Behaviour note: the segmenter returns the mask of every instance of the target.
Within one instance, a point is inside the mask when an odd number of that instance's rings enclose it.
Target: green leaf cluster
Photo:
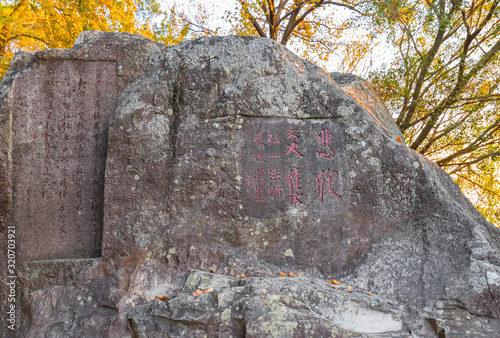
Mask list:
[[[370,79],[397,118],[397,124],[404,134],[409,146],[434,161],[451,175],[469,197],[490,221],[500,225],[500,171],[499,167],[500,153],[500,58],[500,9],[498,0],[447,1],[443,0],[403,0],[395,1],[383,0],[374,4],[374,15],[370,17],[371,23],[388,33],[388,42],[395,56],[392,62],[371,73]]]

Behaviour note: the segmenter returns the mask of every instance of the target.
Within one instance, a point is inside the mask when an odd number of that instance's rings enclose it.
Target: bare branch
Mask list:
[[[248,4],[246,0],[240,0],[240,4],[241,3],[243,9],[248,16],[254,27],[257,31],[261,37],[263,37],[267,38],[267,36],[259,24],[257,20],[250,12],[247,7],[248,7]]]
[[[454,173],[452,173],[463,179],[476,186],[477,186],[485,191],[486,191],[496,196],[500,197],[500,195],[494,191],[485,187],[482,185],[478,183],[473,181],[465,176]]]
[[[453,154],[452,154],[445,158],[438,161],[437,164],[441,166],[447,165],[451,161],[456,158],[460,156],[471,152],[478,149],[480,142],[487,138],[487,134],[491,132],[491,134],[498,130],[500,123],[500,118],[494,124],[489,127],[482,133],[471,143],[463,149]]]
[[[371,15],[360,11],[354,6],[339,2],[331,1],[326,1],[325,0],[324,5],[332,5],[347,8],[361,15],[366,16]]]
[[[276,12],[276,16],[277,20],[280,20],[280,21],[275,23],[276,27],[275,28],[277,27],[281,21],[280,18],[282,12],[286,5],[288,1],[289,0],[280,0],[280,2],[278,6],[278,8]]]
[[[304,15],[308,15],[311,12],[317,8],[322,4],[324,0],[319,0],[319,2],[313,6],[308,9],[300,18],[297,18],[299,14],[301,9],[302,9],[306,2],[304,1],[296,1],[294,5],[296,5],[290,13],[290,17],[287,25],[283,34],[280,42],[282,45],[286,45],[289,39],[292,32],[295,28],[305,17]]]

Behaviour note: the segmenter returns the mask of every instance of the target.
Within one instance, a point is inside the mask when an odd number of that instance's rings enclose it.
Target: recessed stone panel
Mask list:
[[[340,209],[344,195],[348,193],[343,185],[345,173],[342,169],[344,150],[343,144],[344,132],[330,120],[316,120],[251,118],[246,120],[243,128],[244,142],[242,157],[242,167],[244,178],[243,191],[245,210],[249,216],[258,217],[292,207],[306,210],[313,213],[318,210],[327,209],[332,213]]]
[[[14,84],[13,123],[14,128],[13,149],[14,172],[13,176],[14,198],[14,219],[19,235],[20,253],[23,261],[79,258],[98,257],[100,253],[102,233],[104,175],[106,156],[107,131],[109,119],[114,110],[116,83],[116,66],[114,62],[88,61],[46,61],[37,64],[28,76],[22,76],[16,79]]]

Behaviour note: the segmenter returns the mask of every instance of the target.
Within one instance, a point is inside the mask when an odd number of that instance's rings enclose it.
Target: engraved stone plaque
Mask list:
[[[291,207],[307,208],[312,212],[324,209],[338,210],[345,192],[342,186],[343,176],[342,168],[343,158],[343,133],[338,131],[338,127],[330,121],[317,120],[313,121],[266,119],[251,119],[244,124],[245,150],[242,156],[242,166],[244,173],[243,198],[247,213],[252,216],[257,217],[271,213],[286,206]]]
[[[14,129],[13,146],[13,158],[14,218],[20,237],[21,257],[23,261],[81,258],[99,257],[100,253],[102,233],[104,176],[108,121],[115,107],[116,67],[114,62],[100,61],[68,61],[39,62],[29,76],[21,76],[15,80],[14,89],[13,125]]]

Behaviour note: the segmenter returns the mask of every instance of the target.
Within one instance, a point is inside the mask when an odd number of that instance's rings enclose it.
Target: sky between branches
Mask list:
[[[176,11],[182,11],[192,17],[196,14],[195,5],[202,4],[211,16],[209,23],[211,29],[220,28],[223,34],[229,30],[231,26],[224,18],[225,12],[230,11],[234,11],[239,2],[236,0],[217,0],[207,1],[193,0],[189,1],[163,0],[161,3],[162,10],[169,11],[175,5]],[[367,75],[369,71],[380,67],[385,63],[389,63],[393,60],[389,58],[391,54],[386,52],[385,35],[381,34],[377,38],[372,51],[363,64],[356,68],[352,73],[363,77]],[[314,62],[328,72],[342,72],[341,63],[341,59],[342,55],[334,53],[332,58],[328,62],[310,56]],[[340,19],[347,18],[354,12],[346,9],[339,7],[327,9],[331,12],[334,8],[336,16]],[[305,47],[297,42],[286,45],[287,48],[302,57]],[[359,28],[355,31],[351,31],[350,40],[361,39],[367,34],[366,30]]]

